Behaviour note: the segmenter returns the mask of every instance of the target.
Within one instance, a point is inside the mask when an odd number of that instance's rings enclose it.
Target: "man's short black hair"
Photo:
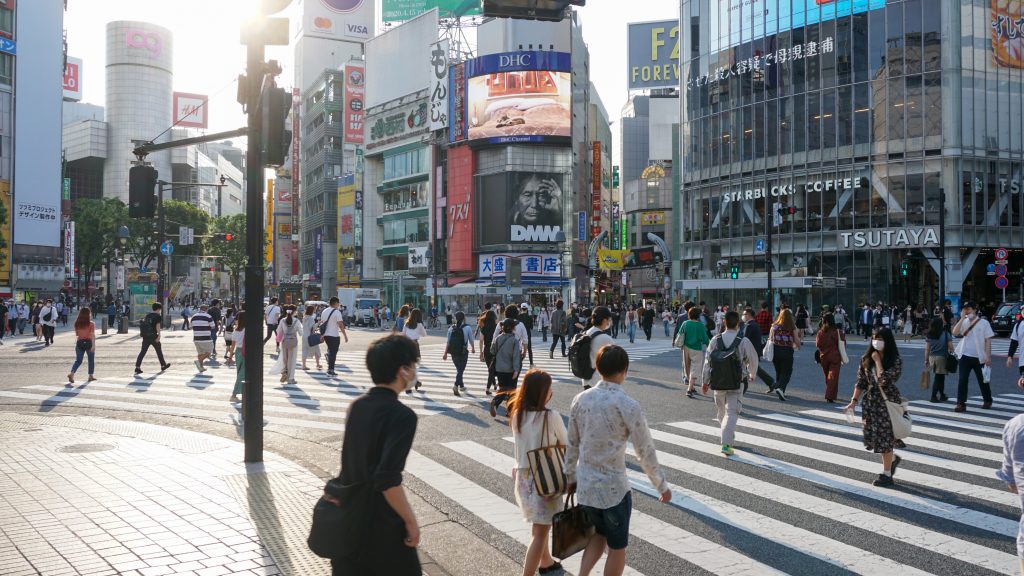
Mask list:
[[[609,308],[605,306],[596,306],[591,313],[591,321],[593,326],[600,326],[604,321],[612,318],[612,314]]]
[[[625,372],[629,366],[629,358],[628,354],[622,347],[613,344],[604,346],[597,352],[596,359],[596,367],[598,372],[604,377],[614,376]]]
[[[744,309],[744,313],[748,314],[751,318],[756,318],[756,317],[755,313],[753,309],[754,308],[748,307]]]
[[[729,329],[734,329],[738,327],[740,318],[739,314],[734,310],[730,310],[725,313],[724,319],[726,327]]]
[[[335,296],[330,298],[329,303],[331,305],[335,304],[340,302],[339,298]]]
[[[557,300],[555,304],[556,308],[557,309],[561,310],[564,306],[564,301],[560,299],[558,300]]]
[[[268,301],[269,304],[275,304],[278,302],[278,298],[276,297],[270,297]]]
[[[508,305],[505,309],[504,313],[506,318],[517,319],[519,314],[519,309],[517,305],[513,304],[512,305]]]
[[[369,345],[366,355],[366,364],[374,384],[389,384],[395,381],[398,371],[402,367],[410,367],[419,361],[419,350],[416,342],[401,334],[393,334],[376,340]]]
[[[152,305],[152,310],[154,311],[158,311],[162,309],[162,304],[159,302],[154,302]]]

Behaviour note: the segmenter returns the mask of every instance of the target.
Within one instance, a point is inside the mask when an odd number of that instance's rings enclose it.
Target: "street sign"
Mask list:
[[[169,241],[165,241],[160,248],[160,252],[165,256],[172,256],[174,249],[174,245]]]
[[[1007,288],[1009,283],[1008,279],[1004,276],[1000,276],[996,278],[995,283],[996,288],[1003,289]]]
[[[62,188],[62,200],[69,200],[71,199],[70,195],[71,191],[71,178],[64,178]]]
[[[1008,260],[996,260],[995,263],[997,265],[1006,265],[1008,262]]]
[[[999,264],[994,267],[994,271],[997,276],[1004,276],[1007,274],[1008,270],[1007,266],[1004,264]]]
[[[995,251],[995,258],[998,260],[1004,260],[1008,258],[1008,251],[1004,248],[1000,248]]]
[[[755,243],[755,253],[765,253],[766,247],[766,243],[764,239],[757,239]]]
[[[142,266],[139,268],[139,272],[142,273],[146,273],[148,272],[148,268],[144,266]]]
[[[1,37],[0,38],[0,52],[16,55],[16,42],[13,40]]]
[[[992,276],[996,275],[995,274],[995,268],[996,264],[991,263],[986,266],[986,271],[987,275]]]

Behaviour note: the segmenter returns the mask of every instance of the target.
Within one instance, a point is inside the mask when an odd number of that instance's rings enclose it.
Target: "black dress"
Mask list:
[[[421,569],[416,549],[405,545],[406,531],[403,521],[387,502],[381,493],[402,483],[402,473],[415,436],[417,418],[414,412],[399,401],[396,393],[388,388],[374,387],[351,404],[347,417],[342,452],[342,468],[340,476],[343,484],[354,484],[367,481],[371,483],[374,501],[364,534],[365,540],[357,557],[332,559],[333,576],[420,576]]]
[[[902,360],[898,358],[893,366],[883,371],[881,378],[877,380],[873,364],[866,369],[861,365],[858,370],[856,387],[862,391],[861,403],[862,411],[864,444],[866,449],[878,453],[890,452],[895,448],[906,448],[904,442],[894,438],[891,423],[884,399],[878,387],[882,386],[890,402],[902,402],[901,394],[895,385],[901,374]]]

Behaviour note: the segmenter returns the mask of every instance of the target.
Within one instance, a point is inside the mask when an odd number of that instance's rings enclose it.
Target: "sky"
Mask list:
[[[69,55],[83,59],[82,81],[84,102],[102,105],[104,101],[105,25],[113,20],[141,20],[159,24],[170,29],[174,37],[174,90],[210,95],[210,131],[230,130],[244,125],[245,119],[240,106],[236,101],[236,77],[244,68],[244,47],[240,46],[238,31],[240,24],[255,13],[256,0],[105,0],[101,1],[69,0],[65,17]],[[626,22],[677,18],[679,0],[589,0],[584,8],[578,8],[591,57],[591,78],[611,119],[616,121],[628,97],[626,86]],[[266,56],[289,66],[291,58],[287,47],[269,47]],[[634,10],[624,19],[623,4],[643,5],[643,10]],[[289,86],[291,74],[287,67],[280,80],[280,85]],[[611,127],[618,141],[617,123]]]

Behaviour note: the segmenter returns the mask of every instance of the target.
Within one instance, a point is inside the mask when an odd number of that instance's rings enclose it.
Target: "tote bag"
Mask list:
[[[846,345],[845,334],[842,332],[840,332],[838,346],[841,358],[841,364],[844,365],[848,364],[850,360],[847,352]]]
[[[323,558],[339,558],[356,555],[364,545],[367,524],[371,521],[374,501],[372,489],[368,481],[344,486],[338,478],[333,478],[325,485],[324,494],[314,506],[310,533],[307,539],[307,544],[312,552]]]
[[[567,485],[567,481],[564,471],[564,461],[565,447],[557,442],[549,443],[548,434],[548,421],[550,417],[550,412],[545,410],[541,436],[542,447],[527,452],[527,457],[533,477],[537,494],[543,497],[559,495],[565,492]]]
[[[583,508],[575,503],[574,495],[568,495],[563,511],[555,514],[552,520],[552,535],[551,552],[554,557],[563,560],[583,550],[587,545],[595,532],[595,528],[588,518]]]
[[[882,387],[875,383],[882,395],[891,421],[894,438],[898,440],[904,439],[910,436],[912,428],[912,419],[908,409],[909,403],[905,399],[902,403],[890,402]]]
[[[774,355],[774,343],[773,339],[774,327],[769,331],[768,339],[762,351],[762,355],[763,359],[770,362],[773,361]]]

